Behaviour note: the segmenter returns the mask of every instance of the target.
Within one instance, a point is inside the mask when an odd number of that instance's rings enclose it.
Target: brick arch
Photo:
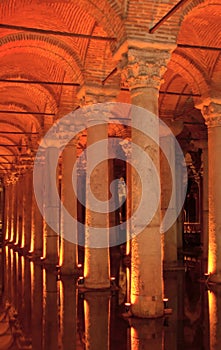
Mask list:
[[[185,103],[188,98],[187,96],[178,95],[174,95],[160,94],[159,97],[159,108],[160,116],[168,118],[171,118],[171,111],[173,114],[180,110],[181,106],[185,104]],[[191,93],[191,88],[188,84],[188,83],[177,71],[173,71],[169,68],[164,75],[164,82],[161,88],[162,88],[163,91],[174,91],[182,93],[184,92],[187,93]]]
[[[220,93],[221,76],[221,51],[219,55],[220,56],[218,56],[214,66],[213,73],[212,72],[211,78],[212,84],[213,84],[217,87],[217,91]]]
[[[195,13],[200,9],[207,6],[221,6],[220,2],[217,0],[193,0],[188,3],[188,4],[184,6],[184,8],[182,12],[181,19],[182,20],[191,13],[193,14],[195,11]]]
[[[9,124],[10,130],[11,131],[26,132],[25,126],[27,125],[23,125],[20,123],[18,123],[13,120],[10,119],[12,118],[6,120],[6,119],[0,117],[0,129],[4,131],[8,131],[3,129],[7,129],[7,128]]]
[[[40,35],[31,33],[18,33],[16,34],[10,34],[0,39],[0,46],[4,46],[4,50],[3,55],[8,50],[22,50],[26,52],[37,52],[41,51],[43,56],[44,55],[51,58],[56,62],[61,61],[67,71],[69,76],[73,78],[77,78],[83,81],[83,67],[81,63],[81,60],[77,53],[74,49],[70,47],[64,42],[55,38],[48,37],[44,35]]]
[[[41,124],[39,120],[35,115],[31,114],[27,115],[23,115],[22,118],[18,115],[14,114],[10,116],[10,121],[7,117],[7,120],[5,119],[3,114],[1,115],[0,116],[0,124],[4,122],[13,126],[20,129],[22,131],[28,131],[28,127],[32,125],[34,125],[36,129],[36,130],[40,131],[41,129]],[[11,110],[15,110],[21,112],[28,112],[27,106],[20,103],[11,103],[5,104],[1,103],[0,106],[1,109],[10,111]]]
[[[26,106],[25,110],[27,111],[32,110],[38,112],[40,107],[41,111],[45,108],[44,112],[50,112],[52,111],[56,113],[57,109],[57,102],[52,95],[48,93],[48,90],[44,87],[40,85],[32,85],[9,83],[5,83],[3,88],[1,85],[0,92],[0,97],[1,101],[6,101],[5,104],[8,105],[14,105],[16,100],[17,105]]]
[[[207,95],[209,91],[208,78],[200,67],[196,65],[196,63],[187,57],[186,53],[178,53],[176,50],[172,55],[171,59],[169,63],[168,67],[175,71],[183,77],[192,89],[192,92],[196,94]]]
[[[77,7],[82,9],[91,15],[95,20],[104,30],[108,36],[117,36],[117,40],[121,40],[125,35],[124,21],[122,17],[122,12],[119,6],[115,0],[99,0],[99,4],[97,0],[70,0],[68,4],[69,6],[74,5]],[[55,2],[54,7],[55,11],[60,11],[59,6],[60,2]]]

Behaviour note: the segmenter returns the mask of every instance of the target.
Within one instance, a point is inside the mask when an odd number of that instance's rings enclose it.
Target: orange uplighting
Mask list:
[[[209,245],[208,262],[208,273],[211,274],[215,273],[216,269],[216,263],[217,247],[216,242],[215,229],[213,229],[210,225],[209,236]]]
[[[217,329],[218,325],[217,312],[217,303],[215,294],[211,291],[208,292],[209,308],[209,316],[210,334],[210,349],[215,349],[216,347]]]

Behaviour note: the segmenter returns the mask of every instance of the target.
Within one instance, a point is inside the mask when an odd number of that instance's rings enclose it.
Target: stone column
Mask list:
[[[135,316],[142,317],[158,317],[162,316],[164,312],[163,308],[162,285],[163,287],[162,268],[161,243],[160,224],[160,208],[159,206],[151,222],[136,236],[132,239],[131,260],[131,294],[132,312]],[[169,51],[152,48],[153,49],[129,49],[127,56],[125,60],[123,74],[129,85],[131,96],[132,104],[144,108],[158,116],[158,104],[159,90],[162,76],[165,71],[170,55]],[[143,151],[148,153],[159,173],[159,147],[155,142],[133,127],[132,121],[132,142],[140,147]],[[132,181],[131,185],[132,191],[132,201],[131,205],[133,213],[138,206],[141,198],[141,185],[136,172],[132,169]],[[148,135],[149,128],[148,119],[143,119],[140,128]],[[159,126],[157,121],[153,127],[155,135],[159,135]],[[152,193],[149,193],[150,197],[155,198],[157,188],[152,187]],[[143,172],[147,171],[144,163],[143,165]],[[140,231],[138,226],[133,229]],[[133,146],[132,148],[132,159],[133,157]]]
[[[13,180],[14,185],[13,188],[14,194],[13,211],[13,234],[12,239],[13,243],[16,243],[17,237],[17,229],[18,219],[17,221],[18,215],[18,198],[18,190],[19,192],[18,183],[18,178],[16,177],[14,177],[14,182]]]
[[[106,247],[102,248],[90,248],[91,236],[90,228],[96,227],[101,228],[108,229],[108,214],[105,214],[93,211],[88,208],[94,203],[90,203],[87,197],[87,193],[90,187],[96,197],[100,200],[107,201],[108,199],[108,159],[96,167],[97,171],[91,176],[87,173],[87,177],[86,208],[86,230],[85,237],[86,241],[85,256],[85,269],[84,273],[85,281],[85,286],[89,288],[106,288],[110,287],[110,267],[108,241],[108,232],[107,237]],[[92,126],[88,125],[87,140],[87,147],[89,147],[100,140],[108,138],[108,128],[106,123],[102,125]],[[87,150],[87,170],[90,166],[89,162],[93,162],[93,153]]]
[[[209,215],[208,200],[208,148],[208,144],[207,140],[201,140],[199,141],[194,141],[194,145],[202,150],[201,160],[202,162],[202,175],[203,179],[202,190],[202,212],[200,218],[201,216],[201,228],[202,232],[201,235],[202,235],[201,239],[203,246],[203,252],[204,268],[204,272],[207,272],[208,258],[208,248],[209,232],[208,213]]]
[[[15,180],[13,175],[11,173],[11,179],[10,177],[11,184],[10,182],[11,191],[10,189],[11,194],[10,207],[11,216],[10,233],[9,242],[11,243],[13,242],[14,230],[14,216],[15,210],[14,212],[15,194]]]
[[[59,261],[58,256],[58,243],[59,221],[59,202],[57,197],[53,190],[55,186],[54,185],[55,181],[57,186],[58,174],[59,173],[53,174],[52,165],[52,161],[58,154],[58,149],[56,146],[56,140],[54,145],[49,145],[45,150],[45,160],[47,167],[47,171],[48,171],[45,175],[45,188],[44,199],[45,207],[44,205],[45,215],[45,226],[44,235],[45,243],[44,241],[45,249],[45,258],[44,263],[49,264],[58,264]],[[49,225],[51,224],[57,230],[55,230]]]
[[[176,177],[178,178],[178,182],[176,184],[176,194],[178,202],[181,201],[181,196],[183,189],[184,180],[183,175],[183,167],[187,165],[184,165],[183,157],[180,156],[180,154],[176,154]],[[177,219],[177,243],[178,255],[178,259],[183,259],[182,255],[183,247],[183,210],[182,210]],[[180,189],[180,184],[182,184],[182,186]]]
[[[214,282],[221,283],[221,217],[220,213],[221,197],[221,169],[220,165],[221,143],[221,105],[211,102],[208,106],[204,106],[203,111],[203,115],[206,121],[208,128],[208,159],[209,199],[209,244],[208,267],[208,272],[211,274],[210,279]]]
[[[24,189],[23,184],[23,174],[21,173],[19,174],[18,183],[19,189],[17,201],[18,212],[17,219],[17,237],[16,244],[20,247],[22,246],[23,234],[23,219],[24,221],[23,214],[23,193]]]
[[[202,145],[202,153],[203,173],[203,198],[202,211],[203,209],[202,217],[202,221],[203,239],[202,237],[203,243],[203,256],[204,262],[207,266],[208,264],[208,246],[209,236],[208,238],[209,232],[209,223],[208,216],[209,212],[208,197],[208,180],[209,182],[208,175],[208,143],[204,141]],[[206,269],[207,270],[203,272],[205,272],[208,270]]]
[[[74,191],[72,183],[72,172],[76,161],[76,140],[71,140],[66,146],[63,151],[62,168],[61,198],[63,205],[68,212],[71,216],[70,220],[64,213],[61,213],[62,217],[61,218],[62,221],[61,226],[61,258],[60,262],[62,274],[73,274],[77,272],[77,243],[76,245],[77,237],[77,196]],[[77,181],[76,176],[73,180],[76,186],[76,181]]]
[[[35,196],[34,194],[33,196],[32,211],[32,249],[33,257],[34,257],[38,258],[43,256],[43,218],[42,214],[39,209]],[[41,196],[39,196],[39,201],[41,197],[41,200],[40,207],[43,208],[43,187],[42,189]],[[42,183],[42,178],[36,178],[35,181],[40,181],[38,182]]]
[[[90,177],[89,178],[88,169],[93,168],[94,153],[87,149],[86,199],[86,218],[85,241],[86,246],[85,251],[84,276],[85,286],[87,288],[95,289],[110,288],[110,263],[108,243],[108,226],[109,222],[108,207],[107,210],[107,214],[105,214],[93,211],[89,208],[94,204],[89,202],[88,195],[90,188],[94,196],[101,201],[107,201],[109,192],[108,183],[109,185],[108,174],[108,160],[104,161],[95,168]],[[101,140],[107,140],[108,136],[108,121],[104,111],[103,112],[87,109],[87,148]],[[116,94],[115,90],[93,86],[86,86],[79,92],[79,98],[83,99],[86,105],[91,105],[95,103],[113,101]],[[107,231],[107,243],[106,247],[98,248],[91,248],[91,227],[93,231],[93,227],[102,228]],[[100,148],[100,154],[108,158],[107,149]],[[93,126],[94,122],[100,125]]]
[[[9,201],[8,194],[9,196],[8,189],[9,191],[8,184],[8,180],[6,179],[4,179],[4,195],[5,193],[4,198],[4,241],[7,241],[8,239],[8,205]]]
[[[6,241],[10,241],[11,237],[12,218],[12,186],[11,179],[7,179],[6,188],[6,194],[5,198],[6,206],[5,205],[6,209],[5,215],[6,221],[6,230],[5,239]]]
[[[31,233],[32,221],[32,205],[33,185],[33,172],[31,168],[27,166],[25,174],[24,175],[24,187],[23,198],[23,202],[24,228],[24,249],[25,253],[29,253],[31,246],[31,237],[32,231]]]
[[[160,146],[162,151],[160,153],[161,158],[160,161],[161,189],[161,210],[162,220],[165,214],[169,209],[169,213],[174,217],[177,217],[177,201],[176,194],[171,198],[173,185],[176,192],[176,183],[177,181],[180,187],[180,179],[176,180],[176,148],[175,137],[182,131],[183,127],[183,122],[171,122],[167,121],[168,127],[171,131],[170,133],[167,128],[163,126],[160,129]],[[164,268],[175,268],[177,265],[177,259],[178,255],[177,248],[178,248],[177,241],[177,221],[175,221],[169,229],[163,232],[163,258]],[[163,149],[168,157],[168,160],[165,156],[163,151]],[[172,180],[172,173],[174,177]],[[168,207],[170,202],[170,209]]]

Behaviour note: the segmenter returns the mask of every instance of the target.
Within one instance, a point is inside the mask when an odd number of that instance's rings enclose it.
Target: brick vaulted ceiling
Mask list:
[[[0,113],[0,172],[4,169],[10,169],[13,156],[15,161],[21,152],[24,139],[30,138],[32,132],[41,134],[44,121],[44,115],[39,113],[49,113],[59,117],[73,110],[78,106],[77,96],[78,88],[86,82],[99,84],[118,64],[113,58],[113,54],[125,39],[132,38],[158,42],[168,41],[201,46],[221,47],[221,1],[201,0],[190,0],[170,18],[152,35],[148,33],[150,27],[166,14],[178,1],[174,0],[144,0],[59,0],[1,0],[0,5],[0,24],[32,28],[38,28],[48,31],[54,31],[92,35],[117,39],[112,41],[60,35],[43,32],[27,31],[21,28],[0,28],[0,110],[9,112]],[[220,51],[177,47],[171,57],[161,90],[178,92],[182,95],[173,95],[161,94],[159,100],[160,116],[167,117],[190,119],[201,124],[200,128],[205,128],[202,116],[193,106],[202,101],[198,98],[184,95],[198,94],[206,97],[210,95],[211,86],[216,86],[215,92],[220,93],[220,76],[221,68]],[[80,86],[41,84],[42,81],[80,84]],[[109,79],[109,84],[119,84],[119,77]],[[15,80],[27,81],[27,83],[16,83]],[[195,133],[195,128],[189,131]],[[40,82],[34,84],[29,82]],[[18,147],[10,146],[14,144]]]

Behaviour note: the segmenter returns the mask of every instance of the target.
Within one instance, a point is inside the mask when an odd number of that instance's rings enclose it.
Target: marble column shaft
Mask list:
[[[160,208],[158,207],[152,220],[141,232],[132,239],[131,256],[131,294],[132,312],[135,316],[147,318],[158,317],[163,316],[162,285],[163,287],[162,268],[161,243],[160,224]],[[127,61],[122,73],[128,83],[131,94],[132,104],[143,108],[158,116],[158,103],[159,91],[162,75],[165,71],[170,55],[167,50],[155,50],[129,49],[127,55]],[[138,145],[143,151],[148,153],[159,174],[159,147],[155,142],[133,127],[132,121],[132,142]],[[131,192],[132,200],[131,206],[133,212],[137,207],[141,198],[142,189],[136,172],[133,168],[131,182],[132,194]],[[139,127],[147,134],[149,129],[148,118],[146,118]],[[159,128],[158,123],[155,123],[155,131],[155,135],[159,135]],[[156,194],[156,188],[152,187],[150,196]],[[143,172],[147,171],[144,164]],[[140,227],[134,227],[136,231]],[[132,159],[133,157],[133,147],[132,149]]]

